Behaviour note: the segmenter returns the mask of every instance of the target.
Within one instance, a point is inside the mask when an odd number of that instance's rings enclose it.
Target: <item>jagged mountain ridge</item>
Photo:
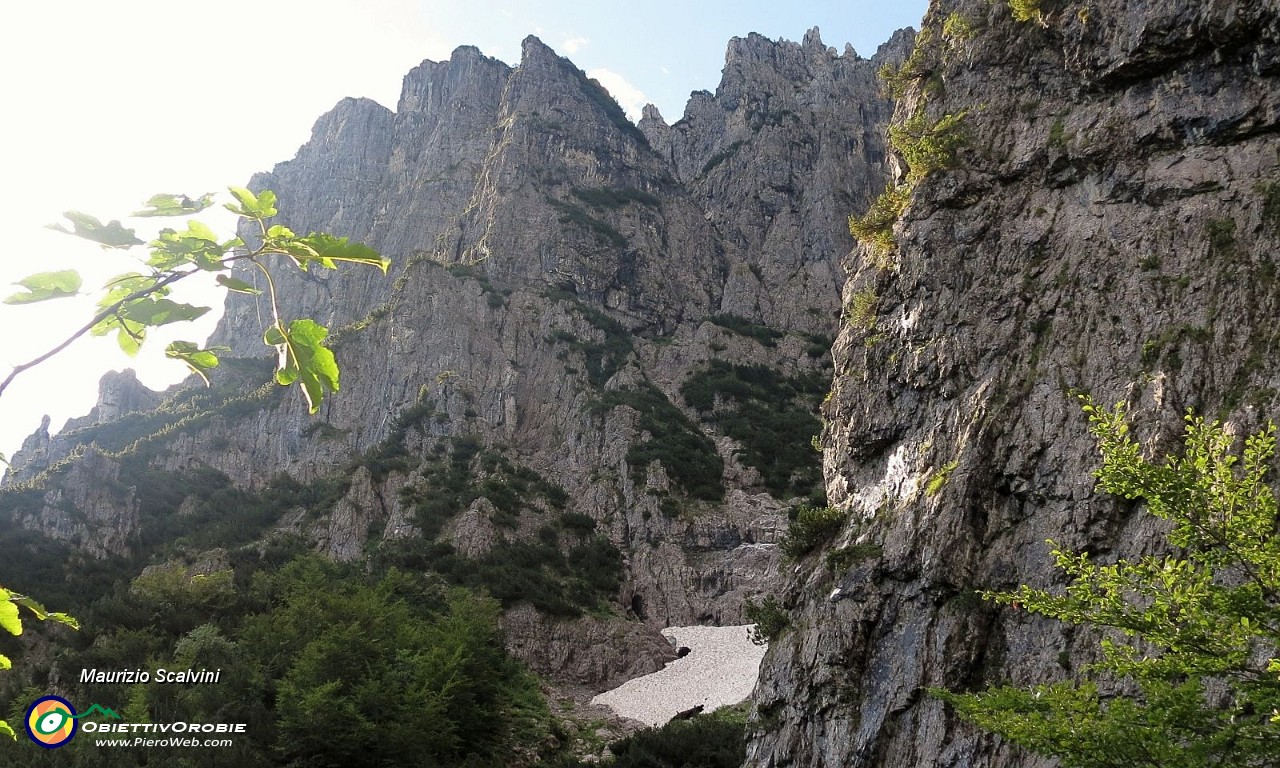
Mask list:
[[[136,549],[155,519],[190,512],[199,498],[159,506],[151,501],[156,476],[174,486],[195,471],[216,473],[242,489],[265,489],[279,476],[325,491],[323,509],[291,509],[268,526],[300,533],[333,558],[360,558],[435,526],[461,557],[482,559],[499,547],[534,542],[547,526],[586,517],[624,559],[622,586],[611,597],[617,615],[560,622],[518,607],[506,614],[510,646],[538,671],[596,688],[653,667],[671,651],[655,630],[672,624],[741,622],[742,598],[769,590],[777,577],[776,539],[790,503],[816,483],[818,468],[806,434],[819,428],[809,411],[826,387],[825,354],[840,306],[838,261],[849,247],[843,218],[877,191],[885,172],[882,128],[891,108],[873,78],[879,63],[901,56],[909,38],[899,35],[871,61],[825,48],[814,30],[800,45],[754,37],[732,43],[724,80],[716,95],[697,95],[686,118],[669,127],[652,111],[637,129],[598,85],[533,37],[516,69],[461,47],[448,62],[426,62],[408,75],[396,113],[366,100],[345,100],[322,118],[298,156],[251,183],[277,191],[286,224],[299,231],[324,230],[366,241],[394,260],[392,281],[370,273],[289,275],[278,283],[286,314],[311,315],[332,328],[344,389],[313,419],[297,397],[261,383],[261,365],[231,360],[212,393],[183,388],[160,405],[126,376],[104,379],[102,406],[55,437],[33,436],[11,479],[35,484],[10,493],[5,509],[22,525],[100,556]],[[234,296],[214,339],[246,357],[259,354],[261,305]],[[422,516],[423,500],[440,495],[454,456],[468,458],[462,472],[488,495],[464,499],[443,522]],[[800,434],[749,435],[751,412]],[[788,446],[788,463],[767,465],[753,442]],[[503,487],[523,487],[533,500],[512,509]]]
[[[598,85],[535,38],[525,40],[521,65],[515,69],[463,46],[446,63],[427,62],[408,74],[396,113],[367,100],[346,100],[318,121],[311,140],[294,159],[253,180],[280,193],[294,228],[342,231],[398,257],[395,270],[405,269],[415,254],[446,263],[482,262],[490,281],[550,280],[657,329],[724,308],[775,326],[827,331],[832,310],[829,296],[844,280],[830,265],[850,244],[842,222],[855,202],[880,190],[885,155],[882,135],[844,125],[880,125],[888,118],[873,72],[907,45],[900,34],[871,61],[825,48],[814,29],[801,44],[779,44],[755,35],[731,42],[718,94],[694,93],[683,119],[670,127],[651,109],[636,129]],[[357,320],[388,296],[388,284],[367,276],[325,275],[319,280],[291,282],[284,292],[301,306],[325,308],[331,327]],[[592,239],[561,225],[568,205],[584,206],[571,192],[607,188],[662,195],[661,217],[647,205],[625,207],[586,224]],[[671,252],[671,228],[676,228],[680,247],[698,254],[678,261],[698,269],[701,285],[650,286],[658,255]],[[252,302],[232,300],[219,340],[233,344],[255,343]],[[761,271],[767,266],[794,280],[798,270],[813,287],[784,296],[753,273],[743,277],[743,265]],[[743,195],[739,179],[749,168],[760,186]],[[639,240],[619,249],[616,233]]]
[[[1280,10],[1274,2],[1043,3],[1043,19],[1019,23],[1004,3],[938,0],[925,17],[910,85],[893,123],[923,114],[928,122],[963,113],[966,136],[955,165],[921,180],[894,234],[896,245],[887,258],[862,248],[850,258],[846,300],[873,307],[859,324],[847,323],[835,345],[836,370],[824,441],[828,495],[852,520],[790,576],[784,599],[793,628],[770,647],[756,693],[757,713],[748,766],[982,766],[1005,768],[1053,765],[960,723],[926,687],[975,690],[1001,682],[1030,685],[1076,675],[1097,652],[1097,633],[982,604],[973,590],[1060,585],[1045,539],[1106,562],[1147,554],[1163,540],[1155,518],[1093,490],[1097,453],[1071,389],[1091,391],[1100,403],[1128,402],[1137,435],[1154,453],[1175,448],[1187,408],[1226,419],[1237,435],[1249,434],[1277,411],[1275,254],[1280,238]],[[824,558],[842,550],[858,555],[833,571]]]

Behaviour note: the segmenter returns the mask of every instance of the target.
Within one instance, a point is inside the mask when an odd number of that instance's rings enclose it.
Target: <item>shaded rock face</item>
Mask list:
[[[954,168],[929,175],[915,190],[884,269],[862,250],[852,254],[845,297],[874,296],[874,328],[845,326],[835,346],[836,373],[824,437],[827,494],[852,520],[830,544],[804,561],[783,591],[794,629],[772,646],[763,666],[748,766],[1037,766],[1054,764],[1011,749],[958,722],[925,688],[978,689],[999,681],[1026,684],[1063,679],[1091,657],[1099,639],[1090,632],[983,605],[972,590],[1062,583],[1050,562],[1046,538],[1105,560],[1146,554],[1163,539],[1148,514],[1092,490],[1098,458],[1071,388],[1091,391],[1100,403],[1128,402],[1138,437],[1159,453],[1177,445],[1186,408],[1224,418],[1241,435],[1277,411],[1276,322],[1280,301],[1273,262],[1280,240],[1280,21],[1275,3],[1053,3],[1043,25],[1015,22],[1004,3],[935,2],[925,20],[922,76],[899,105],[900,123],[920,109],[931,121],[964,111],[967,136]],[[878,553],[832,573],[821,565],[825,553],[856,542],[878,546]],[[955,13],[976,30],[964,40],[948,39],[941,25]]]
[[[694,92],[681,119],[669,128],[655,109],[647,111],[639,124],[655,151],[668,160],[676,177],[698,196],[706,218],[723,237],[729,269],[723,302],[737,311],[783,327],[802,327],[825,333],[830,319],[825,305],[804,297],[825,295],[845,277],[825,255],[848,251],[849,238],[845,221],[857,200],[870,199],[883,188],[885,160],[884,128],[892,111],[889,100],[865,98],[880,89],[875,73],[881,64],[899,61],[909,52],[912,34],[904,29],[883,45],[871,62],[860,59],[848,46],[841,57],[824,45],[814,28],[800,45],[774,43],[755,34],[730,41],[723,79],[715,94]],[[744,189],[742,179],[752,178],[757,186]]]
[[[285,508],[268,531],[296,533],[336,560],[378,557],[433,539],[476,568],[513,550],[555,561],[544,547],[559,546],[572,568],[583,551],[622,561],[617,589],[595,573],[597,589],[611,590],[596,613],[577,620],[551,619],[517,603],[505,623],[512,651],[555,679],[596,688],[659,665],[673,653],[656,630],[673,625],[743,623],[743,601],[776,588],[780,572],[777,542],[791,506],[820,488],[819,456],[808,443],[821,426],[814,413],[831,374],[828,351],[841,307],[839,263],[851,244],[844,232],[847,211],[866,205],[887,174],[882,128],[892,109],[873,78],[877,66],[906,52],[902,35],[870,61],[826,48],[814,29],[801,44],[751,37],[731,42],[723,83],[715,95],[696,94],[684,119],[668,127],[652,108],[637,128],[600,86],[533,37],[515,68],[460,47],[447,62],[425,62],[408,74],[395,112],[367,100],[345,100],[321,118],[296,157],[251,181],[278,194],[283,223],[300,232],[322,230],[368,242],[394,261],[389,280],[375,271],[281,273],[278,284],[285,316],[311,316],[327,326],[342,369],[342,389],[311,417],[297,393],[266,385],[260,340],[265,304],[235,295],[212,342],[234,349],[211,390],[178,389],[156,407],[120,407],[35,446],[44,452],[13,474],[42,505],[67,482],[81,446],[94,444],[125,490],[193,478],[307,500]],[[144,520],[169,514],[155,493],[139,491]],[[40,514],[11,499],[16,519],[47,529]],[[101,549],[128,552],[131,527]]]
[[[593,617],[570,623],[548,619],[529,606],[519,606],[505,613],[502,623],[503,630],[510,639],[508,647],[513,654],[544,674],[567,686],[583,686],[594,692],[608,690],[630,679],[655,672],[677,657],[676,649],[660,634],[647,631],[643,624],[619,622]]]
[[[10,520],[15,524],[29,530],[37,531],[54,540],[72,544],[91,556],[101,558],[125,550],[138,532],[138,506],[134,491],[120,482],[118,465],[91,445],[79,454],[63,474],[63,483],[44,493],[19,493]]]

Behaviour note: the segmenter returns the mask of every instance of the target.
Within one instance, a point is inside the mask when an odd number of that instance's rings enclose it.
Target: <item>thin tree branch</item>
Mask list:
[[[151,295],[172,284],[204,270],[196,268],[184,272],[172,271],[160,278],[154,285],[135,291],[102,310],[86,324],[74,332],[62,342],[48,351],[25,363],[15,366],[0,384],[0,395],[2,395],[9,385],[19,374],[44,362],[64,350],[99,323],[115,314],[128,302]],[[222,264],[227,265],[246,259],[254,259],[261,251],[250,251],[229,256],[221,260]]]
[[[56,355],[93,329],[97,324],[117,313],[125,303],[148,296],[200,270],[196,269],[185,272],[173,272],[162,278],[153,285],[127,295],[101,311],[83,326],[75,331],[63,341],[48,351],[25,363],[15,366],[0,384],[0,394],[1,396],[13,380],[21,373],[40,364]]]

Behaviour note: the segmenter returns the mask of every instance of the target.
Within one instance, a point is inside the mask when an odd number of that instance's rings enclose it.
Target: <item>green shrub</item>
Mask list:
[[[573,512],[566,512],[561,514],[559,520],[562,528],[574,535],[579,536],[585,536],[590,534],[596,530],[597,526],[597,522],[589,516],[581,513]]]
[[[571,294],[555,293],[550,298],[568,303],[571,309],[590,325],[602,332],[603,338],[599,340],[584,341],[568,331],[554,330],[548,339],[553,342],[566,342],[572,350],[583,354],[589,384],[600,389],[621,369],[634,350],[634,336],[623,324],[602,311],[579,300]]]
[[[561,329],[556,329],[547,335],[545,341],[550,344],[561,343],[565,343],[572,344],[580,342],[579,336],[571,332]]]
[[[577,306],[578,312],[592,325],[603,332],[604,340],[597,342],[585,342],[579,347],[583,354],[589,381],[593,386],[602,387],[620,369],[634,350],[634,342],[632,334],[622,324],[595,308],[581,304]]]
[[[507,299],[513,292],[509,289],[500,291],[492,285],[482,267],[472,264],[457,263],[447,267],[447,271],[454,277],[475,280],[479,285],[489,307],[498,308],[506,306]]]
[[[39,594],[43,604],[72,613],[88,625],[87,618],[79,608],[88,605],[112,592],[115,585],[127,579],[132,567],[131,559],[114,556],[101,559],[89,557],[69,544],[49,537],[41,533],[24,529],[7,522],[0,526],[0,544],[5,554],[5,587],[26,594]],[[0,500],[10,497],[8,492],[0,496]]]
[[[410,430],[418,427],[442,414],[436,411],[434,399],[428,398],[428,389],[425,385],[420,388],[417,400],[411,405],[399,412],[392,421],[387,436],[358,459],[356,463],[367,468],[375,480],[381,480],[394,471],[406,471],[416,465],[416,461],[408,455],[404,442]]]
[[[1108,410],[1081,396],[1103,463],[1095,472],[1097,497],[1107,494],[1141,517],[1163,536],[1145,538],[1098,561],[1091,555],[1049,541],[1058,573],[1039,581],[1056,585],[1046,591],[1028,586],[980,595],[1017,611],[1018,622],[1033,614],[1042,632],[1101,642],[1075,665],[1070,654],[1060,660],[1076,674],[1054,674],[1029,689],[1003,685],[972,694],[934,689],[927,691],[953,706],[960,717],[1040,755],[1045,763],[1072,766],[1276,766],[1280,739],[1280,658],[1276,658],[1280,629],[1273,619],[1280,604],[1280,521],[1268,474],[1276,444],[1274,423],[1249,436],[1186,412],[1184,444],[1167,455],[1134,440],[1124,403]],[[1021,686],[1035,679],[1019,675]]]
[[[1205,227],[1205,232],[1209,243],[1211,255],[1228,259],[1236,254],[1236,221],[1232,218],[1212,219]]]
[[[821,461],[810,448],[812,436],[821,430],[821,423],[814,414],[820,398],[827,388],[826,378],[815,373],[788,377],[766,366],[756,365],[741,366],[715,360],[706,368],[693,374],[681,387],[681,394],[686,404],[712,420],[718,429],[738,442],[743,463],[758,470],[765,486],[776,497],[807,496],[821,485]]]
[[[967,132],[964,125],[965,112],[945,115],[936,121],[931,121],[922,110],[900,123],[890,126],[889,133],[892,146],[908,164],[907,185],[913,185],[934,172],[952,167],[955,163],[955,153],[967,141]]]
[[[754,339],[766,347],[775,347],[777,340],[785,336],[783,332],[736,315],[728,314],[715,314],[707,318],[711,323],[740,335]]]
[[[610,750],[616,757],[610,766],[618,768],[737,768],[745,761],[745,723],[724,717],[718,711],[709,715],[700,715],[688,720],[670,722],[660,728],[641,731],[610,746]]]
[[[901,99],[911,85],[929,75],[930,68],[927,62],[927,51],[932,41],[932,31],[926,26],[917,33],[914,46],[911,52],[901,65],[895,67],[890,64],[883,65],[877,72],[878,77],[885,85],[886,90],[893,99]]]
[[[867,286],[855,292],[845,313],[845,318],[849,325],[859,329],[868,331],[874,328],[876,324],[878,297],[873,286]]]
[[[1051,125],[1048,137],[1048,147],[1056,149],[1066,148],[1067,142],[1064,119],[1059,115]]]
[[[349,432],[349,430],[339,429],[327,421],[319,420],[311,423],[301,432],[301,437],[315,438],[322,441],[329,441],[338,439]]]
[[[625,248],[628,244],[628,239],[609,223],[597,218],[586,212],[582,207],[575,204],[547,197],[547,202],[560,212],[559,223],[572,225],[585,229],[593,234],[598,241],[616,248]]]
[[[518,526],[520,516],[524,511],[546,509],[563,510],[568,501],[568,494],[559,485],[546,480],[538,473],[526,467],[518,466],[496,451],[486,450],[474,435],[451,438],[438,446],[449,455],[431,459],[425,464],[422,482],[400,489],[401,501],[413,507],[416,524],[428,540],[435,539],[448,521],[468,508],[479,498],[486,498],[495,509],[493,523],[513,529]]]
[[[749,622],[756,625],[751,631],[751,641],[758,645],[763,645],[780,637],[790,624],[790,619],[775,596],[769,595],[759,605],[748,598],[744,605],[744,615]]]
[[[1144,341],[1141,350],[1141,361],[1145,369],[1151,369],[1163,359],[1170,370],[1178,370],[1182,366],[1179,349],[1184,342],[1204,343],[1213,340],[1213,330],[1207,327],[1187,325],[1183,324],[1168,328],[1158,337]]]
[[[816,507],[802,505],[792,510],[793,514],[788,530],[779,543],[780,549],[785,556],[793,560],[799,559],[820,545],[834,537],[844,526],[848,519],[848,513],[833,507]]]
[[[523,601],[552,616],[575,616],[615,597],[622,579],[622,558],[616,547],[602,536],[592,535],[597,523],[586,515],[563,511],[569,500],[567,492],[528,467],[519,466],[495,450],[486,450],[476,437],[466,436],[447,440],[447,455],[436,457],[425,464],[422,482],[401,489],[401,501],[411,506],[423,538],[382,542],[374,557],[377,565],[438,573],[455,584],[486,590],[507,607]],[[487,554],[473,559],[457,554],[451,545],[436,541],[447,522],[484,497],[494,506],[493,524],[515,530],[525,512],[559,511],[559,526],[574,535],[580,542],[566,553],[560,549],[556,526],[544,525],[536,541],[498,541]]]
[[[873,543],[861,543],[833,550],[826,555],[825,562],[828,568],[835,572],[841,572],[846,570],[856,563],[879,557],[883,554],[883,546]]]
[[[602,407],[609,410],[620,405],[630,406],[639,412],[641,429],[651,434],[648,441],[631,445],[626,457],[636,482],[643,482],[645,470],[652,461],[660,461],[669,477],[691,497],[709,501],[723,500],[723,461],[716,450],[715,443],[703,433],[701,429],[669,401],[664,393],[647,383],[639,389],[610,391],[602,398]]]
[[[958,466],[958,460],[953,460],[944,465],[931,475],[925,486],[925,492],[926,496],[931,497],[936,496],[946,485],[951,475]]]
[[[327,511],[349,491],[349,479],[343,476],[331,476],[303,483],[282,472],[263,487],[255,490],[234,488],[226,475],[208,467],[199,467],[173,472],[153,468],[142,457],[128,456],[121,464],[120,481],[134,488],[138,506],[140,525],[138,545],[147,550],[170,552],[177,548],[207,549],[236,546],[256,540],[288,512],[301,507],[315,517]],[[180,515],[179,510],[189,497],[194,502]]]
[[[622,554],[614,545],[602,536],[597,535],[565,552],[554,542],[541,537],[536,541],[499,541],[483,556],[472,558],[457,554],[450,545],[413,539],[386,543],[378,561],[383,565],[438,573],[450,582],[471,588],[485,590],[507,608],[525,602],[548,616],[575,617],[588,610],[607,605],[615,598],[623,578]]]
[[[673,720],[660,727],[643,730],[609,745],[613,759],[602,763],[590,758],[584,761],[565,751],[543,760],[539,768],[596,768],[601,765],[610,768],[738,768],[745,759],[746,721],[749,702],[733,706],[721,708],[709,714],[699,714],[688,720]]]
[[[953,11],[944,20],[942,27],[942,38],[953,46],[963,44],[973,37],[976,31],[976,24],[967,17],[957,11]]]
[[[1261,215],[1264,226],[1271,230],[1280,229],[1280,182],[1273,181],[1271,182],[1260,182],[1256,185],[1255,189],[1262,199],[1262,206]]]
[[[1046,24],[1042,11],[1042,0],[1008,0],[1013,17],[1016,21],[1023,22],[1035,21],[1043,26]]]
[[[860,217],[852,215],[848,221],[849,231],[853,237],[876,252],[885,254],[895,246],[892,229],[905,210],[910,200],[912,189],[908,184],[896,185],[890,184],[875,200],[865,214]]]
[[[915,79],[905,67],[886,63],[877,70],[878,79],[884,84],[886,93],[893,98],[898,99],[905,95],[907,88]]]
[[[674,498],[669,495],[663,495],[659,502],[659,510],[666,518],[675,519],[679,517],[681,510],[679,502]]]
[[[831,334],[814,334],[806,334],[804,338],[808,342],[805,348],[805,355],[811,358],[820,358],[829,355],[836,339]]]

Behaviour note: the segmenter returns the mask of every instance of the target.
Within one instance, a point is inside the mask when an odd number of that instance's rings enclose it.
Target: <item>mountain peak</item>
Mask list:
[[[804,49],[817,49],[825,52],[827,50],[822,41],[819,26],[814,26],[805,33],[801,44]]]
[[[522,67],[530,63],[540,60],[554,60],[559,61],[562,57],[535,35],[529,35],[522,40],[521,48],[522,52],[521,63]]]

